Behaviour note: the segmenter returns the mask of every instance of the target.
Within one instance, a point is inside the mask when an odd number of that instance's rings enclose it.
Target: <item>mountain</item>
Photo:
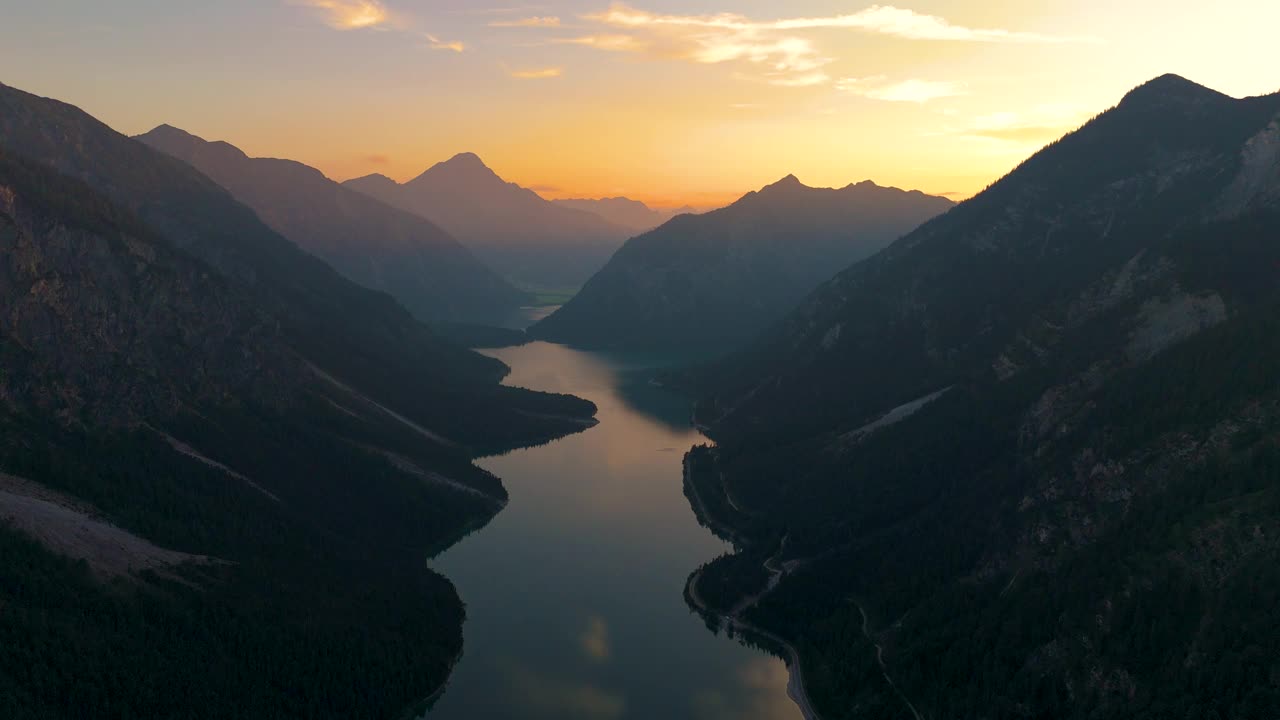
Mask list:
[[[0,594],[0,704],[12,718],[118,716],[389,717],[440,688],[460,650],[463,606],[449,582],[424,566],[423,559],[492,517],[506,503],[501,481],[471,464],[474,454],[541,442],[591,425],[592,405],[579,399],[503,388],[503,365],[440,340],[389,297],[358,287],[266,227],[253,212],[191,167],[124,136],[73,107],[0,85],[0,553],[5,569]]]
[[[483,261],[514,282],[535,287],[578,287],[600,268],[631,233],[626,229],[608,222],[594,214],[553,204],[527,189],[501,179],[474,154],[464,153],[432,167],[416,178],[401,185],[382,175],[373,175],[345,182],[347,187],[436,222],[472,250]]]
[[[619,227],[626,228],[630,233],[637,234],[651,230],[663,224],[674,217],[685,214],[694,214],[698,211],[688,206],[673,210],[655,210],[641,202],[622,197],[596,199],[560,199],[552,201],[554,205],[594,214]]]
[[[1274,382],[1280,343],[1280,95],[1237,100],[1171,75],[1132,90],[1116,107],[1046,148],[979,195],[832,279],[751,348],[709,368],[669,378],[701,392],[696,419],[717,443],[689,455],[690,490],[708,523],[736,541],[743,552],[703,568],[691,581],[704,606],[722,612],[762,587],[765,595],[736,614],[764,642],[797,652],[809,692],[822,717],[1253,717],[1280,707],[1275,675],[1280,621],[1280,387]]]
[[[236,199],[253,209],[266,225],[360,284],[389,293],[423,321],[499,321],[524,304],[528,298],[485,267],[452,237],[426,219],[391,207],[335,183],[315,169],[293,161],[250,157],[226,142],[209,142],[171,126],[163,125],[134,139],[187,163],[231,192]]]
[[[587,347],[672,347],[698,344],[725,347],[746,342],[795,307],[807,294],[841,268],[873,254],[916,227],[953,206],[951,200],[876,185],[868,181],[838,189],[809,188],[792,176],[745,196],[731,206],[705,214],[678,217],[652,232],[631,239],[574,299],[530,330],[535,337]]]

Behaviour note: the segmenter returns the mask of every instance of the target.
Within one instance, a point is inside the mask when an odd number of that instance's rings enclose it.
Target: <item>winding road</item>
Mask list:
[[[778,635],[743,620],[741,614],[755,605],[779,585],[783,577],[803,565],[805,561],[795,560],[778,565],[777,561],[785,550],[786,542],[785,536],[778,552],[764,562],[764,567],[771,574],[765,589],[740,601],[728,614],[718,614],[709,607],[701,597],[698,585],[704,571],[700,569],[689,579],[688,594],[694,605],[704,614],[717,617],[730,629],[744,631],[766,638],[786,650],[789,675],[787,690],[788,696],[795,702],[805,720],[822,720],[814,708],[805,688],[800,657],[795,647]],[[693,494],[700,502],[695,485]]]

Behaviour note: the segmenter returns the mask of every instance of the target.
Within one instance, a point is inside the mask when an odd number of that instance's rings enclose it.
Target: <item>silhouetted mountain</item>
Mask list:
[[[693,454],[694,483],[750,538],[751,553],[768,554],[784,534],[783,560],[804,559],[749,618],[800,647],[807,685],[824,716],[844,717],[842,709],[862,707],[866,718],[902,717],[911,705],[923,717],[1251,717],[1280,706],[1270,668],[1280,653],[1280,565],[1280,384],[1280,95],[1236,100],[1168,75],[1130,92],[1118,106],[1040,152],[992,187],[825,284],[752,349],[688,378],[706,393],[696,415],[718,444]],[[746,566],[721,561],[704,571],[709,587],[730,587]]]
[[[782,317],[819,284],[854,261],[866,258],[924,222],[953,206],[951,200],[877,186],[869,181],[839,189],[808,188],[792,175],[779,182],[749,194],[727,208],[703,214],[677,217],[655,231],[631,239],[575,298],[529,331],[536,337],[588,347],[661,347],[699,345],[728,346],[746,341]]]
[[[477,254],[481,260],[516,282],[539,287],[579,286],[606,262],[631,233],[591,213],[557,206],[532,191],[502,180],[474,154],[464,153],[436,165],[418,177],[402,185],[378,174],[345,182],[348,187],[438,223]]]
[[[491,517],[506,500],[500,481],[471,464],[472,454],[542,441],[589,425],[593,407],[585,401],[500,387],[503,365],[440,340],[385,295],[357,287],[262,224],[255,214],[193,168],[107,128],[74,107],[0,86],[0,397],[0,553],[10,581],[0,584],[0,703],[12,717],[76,717],[103,711],[138,717],[302,714],[376,718],[394,715],[442,684],[461,646],[462,605],[446,580],[424,568],[423,557]]]
[[[674,217],[685,214],[693,214],[697,211],[687,206],[676,210],[655,210],[641,202],[622,197],[597,199],[560,199],[551,201],[559,206],[595,214],[615,225],[626,229],[633,234],[645,232],[658,227]]]
[[[388,292],[424,321],[499,320],[518,308],[529,299],[484,266],[452,237],[426,219],[387,205],[329,180],[318,170],[293,161],[250,157],[226,142],[209,142],[171,126],[163,125],[135,139],[190,164],[232,193],[236,198],[253,209],[265,223],[302,248],[328,262],[347,277],[367,287]]]

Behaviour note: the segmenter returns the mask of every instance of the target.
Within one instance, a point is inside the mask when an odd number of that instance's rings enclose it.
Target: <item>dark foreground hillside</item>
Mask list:
[[[253,214],[192,169],[107,129],[78,110],[0,86],[0,519],[0,707],[5,718],[387,718],[438,689],[461,647],[462,606],[449,582],[426,567],[425,558],[492,516],[506,501],[500,481],[470,464],[475,452],[538,442],[588,426],[594,408],[584,400],[501,388],[502,365],[439,340],[387,297],[358,288],[261,225]]]
[[[823,286],[775,332],[745,353],[684,381],[702,390],[698,414],[719,447],[694,451],[697,487],[716,495],[705,506],[735,509],[720,520],[748,536],[746,558],[782,548],[783,581],[744,616],[798,647],[807,684],[824,718],[1035,718],[1265,718],[1280,710],[1280,395],[1275,373],[1280,361],[1280,95],[1238,101],[1169,75],[1134,90],[1116,107],[1036,155],[994,186]],[[720,561],[703,572],[708,588],[758,587],[760,566],[740,559]]]

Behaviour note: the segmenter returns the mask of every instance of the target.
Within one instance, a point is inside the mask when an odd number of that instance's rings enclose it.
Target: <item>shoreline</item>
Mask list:
[[[685,593],[686,598],[698,613],[708,618],[715,618],[727,628],[745,635],[755,635],[770,641],[783,649],[788,657],[782,658],[788,670],[787,696],[796,704],[804,720],[823,720],[814,707],[805,687],[801,660],[798,652],[794,646],[776,634],[747,622],[734,615],[719,614],[707,606],[700,596],[697,586],[703,572],[701,568],[692,574],[686,584]],[[753,598],[758,602],[769,590]],[[734,612],[740,612],[746,608],[739,606]]]
[[[795,646],[778,635],[741,619],[741,614],[772,592],[791,571],[803,564],[803,561],[789,561],[775,567],[775,562],[785,550],[786,540],[785,536],[777,553],[764,561],[763,567],[771,575],[766,588],[759,593],[742,598],[728,614],[720,614],[710,608],[700,596],[698,585],[704,571],[701,567],[686,580],[685,597],[694,610],[706,618],[713,618],[729,629],[761,637],[780,647],[785,655],[784,661],[788,670],[787,695],[798,707],[804,720],[823,720],[814,707],[805,687],[801,658]],[[691,450],[684,458],[684,479],[690,495],[691,505],[695,515],[715,534],[723,533],[737,553],[749,545],[741,533],[712,515],[692,476]]]

